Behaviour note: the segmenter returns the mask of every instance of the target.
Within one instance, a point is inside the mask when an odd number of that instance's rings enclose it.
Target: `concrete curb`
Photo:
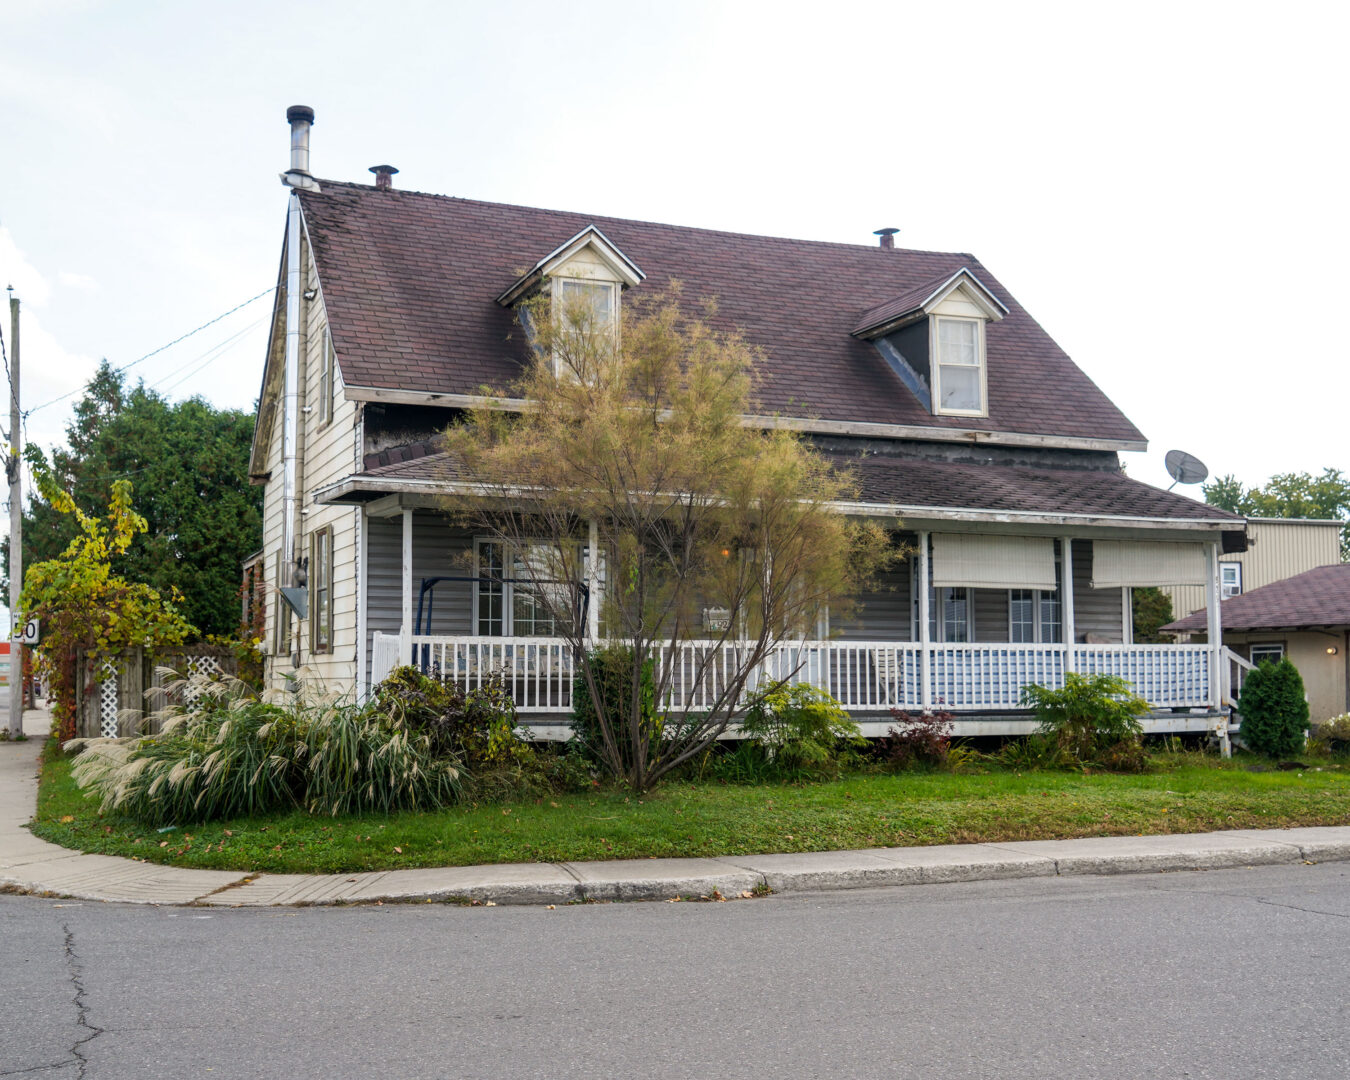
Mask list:
[[[24,827],[37,798],[37,761],[43,741],[37,737],[24,746],[0,746],[0,886],[8,891],[125,903],[246,907],[402,902],[456,902],[505,905],[726,898],[773,893],[794,894],[864,888],[1039,877],[1167,872],[1350,860],[1350,826],[1100,838],[688,859],[657,859],[555,864],[514,864],[319,875],[260,874],[185,869],[96,854],[81,854],[36,838]]]

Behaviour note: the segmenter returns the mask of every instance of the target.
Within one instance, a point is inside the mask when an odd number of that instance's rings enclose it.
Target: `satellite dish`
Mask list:
[[[1194,456],[1178,449],[1167,451],[1165,458],[1166,469],[1174,481],[1169,490],[1178,483],[1189,485],[1201,483],[1210,475],[1206,465]]]

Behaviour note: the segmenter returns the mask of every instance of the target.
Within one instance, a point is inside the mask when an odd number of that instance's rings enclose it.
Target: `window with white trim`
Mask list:
[[[934,388],[933,400],[935,412],[940,414],[981,415],[986,414],[985,393],[986,381],[985,362],[984,327],[982,320],[940,316],[934,316],[932,329]]]
[[[559,577],[565,572],[561,560],[551,546],[542,543],[511,549],[499,541],[479,538],[475,543],[476,565],[474,588],[475,631],[480,636],[534,637],[558,636],[557,614],[567,608],[574,584]]]
[[[1242,591],[1242,564],[1234,562],[1223,562],[1219,564],[1220,570],[1221,598],[1225,599],[1239,595]]]
[[[332,420],[333,410],[334,384],[336,363],[331,333],[325,328],[318,383],[317,417],[320,425],[326,424]]]
[[[929,639],[934,642],[949,643],[968,642],[974,640],[973,590],[965,587],[936,587],[929,584]]]
[[[1279,663],[1285,657],[1285,648],[1282,642],[1251,644],[1249,651],[1249,658],[1255,666],[1265,662]]]
[[[606,340],[616,341],[619,288],[616,282],[576,278],[557,278],[552,281],[553,319],[564,340],[560,351],[569,352],[566,341],[574,336],[577,344],[575,367],[593,362],[595,347]],[[555,350],[553,361],[555,374],[562,375],[569,365],[567,359]]]
[[[1009,589],[1009,641],[1013,643],[1062,643],[1063,631],[1062,602],[1061,596],[1062,580],[1060,562],[1056,559],[1055,570],[1056,590]]]
[[[308,585],[310,596],[309,613],[311,624],[311,653],[327,653],[331,647],[331,588],[332,566],[332,530],[326,527],[311,533],[310,558],[308,577]]]

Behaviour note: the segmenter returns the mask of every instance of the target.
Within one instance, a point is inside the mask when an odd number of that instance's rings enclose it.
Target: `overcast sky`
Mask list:
[[[1349,468],[1347,343],[1337,334],[1350,290],[1346,155],[1348,4],[834,3],[347,3],[0,2],[0,279],[23,300],[23,389],[28,437],[48,446],[63,439],[71,399],[41,406],[84,385],[101,356],[124,366],[274,284],[284,225],[288,104],[315,107],[312,170],[321,177],[369,183],[368,165],[394,163],[400,188],[762,234],[872,244],[874,228],[898,226],[900,246],[973,252],[1146,434],[1151,452],[1125,456],[1131,476],[1167,486],[1161,455],[1178,446],[1251,485],[1276,472]],[[262,299],[130,370],[174,398],[198,394],[218,405],[251,409],[260,385],[268,301]]]

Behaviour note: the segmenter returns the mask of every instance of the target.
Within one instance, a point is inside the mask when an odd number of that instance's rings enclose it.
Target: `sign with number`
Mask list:
[[[37,645],[40,640],[40,620],[35,618],[28,620],[22,624],[15,627],[14,636],[14,641],[19,644],[26,645]]]

